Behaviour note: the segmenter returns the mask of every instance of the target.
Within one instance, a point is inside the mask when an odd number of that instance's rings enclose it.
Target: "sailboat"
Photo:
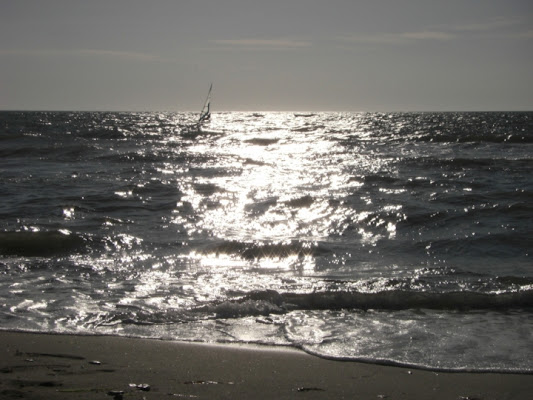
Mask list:
[[[196,132],[202,132],[202,126],[209,121],[211,116],[210,107],[211,96],[212,86],[211,82],[209,89],[207,97],[205,101],[198,120],[196,123],[185,126],[185,128],[181,131],[187,133]]]

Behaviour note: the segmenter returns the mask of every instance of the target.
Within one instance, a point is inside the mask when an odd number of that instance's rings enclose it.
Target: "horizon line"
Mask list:
[[[522,109],[458,109],[440,110],[436,109],[420,110],[404,110],[398,109],[376,110],[320,110],[304,109],[282,110],[262,110],[258,109],[250,110],[245,109],[239,110],[224,110],[212,111],[211,114],[236,113],[296,113],[386,113],[390,112],[395,113],[434,113],[438,112],[443,113],[454,113],[469,112],[473,113],[477,112],[481,113],[486,112],[533,112],[533,108],[529,109]],[[0,112],[84,112],[137,113],[200,113],[196,110],[161,110],[147,109],[143,110],[111,109],[107,110],[103,109],[33,109],[6,108],[0,110]]]

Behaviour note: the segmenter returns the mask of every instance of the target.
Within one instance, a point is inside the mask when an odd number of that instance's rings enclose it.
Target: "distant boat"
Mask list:
[[[211,82],[209,89],[208,94],[198,120],[196,123],[185,126],[185,127],[182,131],[186,133],[191,132],[197,132],[201,131],[203,125],[209,121],[211,116],[210,107],[211,96],[212,86]]]

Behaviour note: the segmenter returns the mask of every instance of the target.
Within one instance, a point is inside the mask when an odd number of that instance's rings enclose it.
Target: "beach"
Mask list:
[[[0,398],[5,399],[170,399],[175,398],[220,399],[427,399],[529,399],[533,390],[533,375],[459,372],[448,373],[353,362],[335,361],[319,358],[294,349],[240,345],[215,345],[106,336],[86,336],[41,334],[1,331],[0,337],[3,344],[0,359]]]

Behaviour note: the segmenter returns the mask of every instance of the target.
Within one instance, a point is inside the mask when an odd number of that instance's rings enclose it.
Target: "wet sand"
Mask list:
[[[361,363],[325,360],[293,349],[232,345],[212,345],[100,336],[79,336],[21,333],[0,331],[0,399],[147,399],[422,399],[499,399],[531,399],[533,391],[533,375],[482,373],[446,373]]]

